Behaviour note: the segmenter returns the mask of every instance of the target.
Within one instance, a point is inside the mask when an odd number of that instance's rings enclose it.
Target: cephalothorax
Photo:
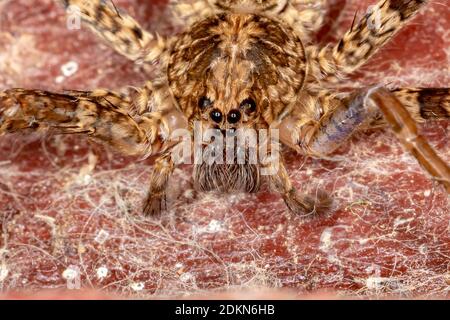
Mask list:
[[[158,154],[144,210],[146,214],[157,214],[164,207],[167,182],[175,166],[172,151],[178,142],[170,139],[172,133],[181,128],[193,133],[197,122],[203,130],[215,130],[226,137],[241,129],[278,130],[280,142],[304,154],[319,157],[331,153],[356,131],[376,124],[389,123],[405,146],[418,160],[427,171],[450,191],[450,170],[418,133],[414,121],[450,117],[450,90],[446,88],[398,88],[389,90],[379,86],[361,89],[351,95],[325,88],[361,66],[425,5],[425,0],[382,0],[344,35],[336,45],[319,48],[310,43],[310,34],[320,27],[322,14],[326,1],[296,0],[224,0],[172,1],[173,9],[189,24],[181,34],[169,39],[163,39],[142,30],[138,23],[107,1],[64,0],[65,7],[76,6],[83,20],[116,50],[136,62],[150,64],[157,62],[158,76],[140,88],[126,94],[102,90],[88,92],[70,91],[61,94],[35,90],[13,89],[0,92],[0,134],[22,130],[42,130],[57,133],[86,134],[113,147],[126,154],[144,157]],[[288,207],[295,213],[306,215],[329,208],[331,200],[323,191],[313,195],[303,195],[293,188],[280,158],[274,167],[272,156],[255,163],[198,163],[194,164],[194,183],[199,190],[238,191],[255,192],[264,180],[283,197]],[[275,168],[269,175],[261,176],[261,169]]]

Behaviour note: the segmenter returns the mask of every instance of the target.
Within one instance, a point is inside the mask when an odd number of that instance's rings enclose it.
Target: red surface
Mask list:
[[[390,131],[360,133],[334,155],[334,160],[323,161],[305,158],[287,150],[285,154],[292,178],[298,188],[312,192],[318,187],[328,190],[334,197],[336,210],[327,216],[306,220],[291,215],[278,195],[264,191],[256,195],[226,195],[200,194],[193,198],[189,183],[190,167],[178,169],[171,182],[171,208],[162,221],[154,221],[139,216],[151,168],[151,160],[141,162],[115,154],[80,137],[49,137],[41,140],[20,136],[0,137],[0,291],[67,288],[66,269],[79,268],[82,287],[100,289],[110,294],[120,294],[142,297],[155,297],[202,293],[206,290],[236,290],[258,287],[286,287],[299,294],[328,289],[342,295],[378,297],[383,296],[434,296],[447,297],[450,284],[450,213],[449,198],[441,187],[431,181],[411,156],[404,152]],[[127,85],[139,85],[147,77],[144,72],[100,43],[88,30],[70,31],[66,29],[64,12],[49,0],[16,0],[0,2],[0,89],[23,87],[55,90],[105,88],[118,89]],[[342,86],[355,87],[376,82],[391,83],[398,85],[449,86],[450,7],[441,1],[433,1],[425,11],[352,79]],[[126,9],[148,29],[167,35],[174,31],[163,5],[152,4],[148,1],[115,0],[115,4]],[[348,28],[356,9],[362,14],[371,1],[335,0],[332,15],[335,19],[324,27],[320,41],[333,40]],[[449,122],[423,125],[423,133],[444,159],[450,161]],[[73,76],[57,81],[62,65],[75,60],[80,67]]]

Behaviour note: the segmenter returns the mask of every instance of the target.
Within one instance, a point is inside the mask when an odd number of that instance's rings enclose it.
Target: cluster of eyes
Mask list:
[[[254,100],[250,98],[246,98],[248,99],[243,100],[240,105],[240,109],[243,110],[246,114],[250,114],[256,111],[256,104]],[[242,116],[241,111],[234,109],[229,112],[227,116],[227,122],[231,124],[235,124],[239,122]],[[218,109],[214,109],[209,113],[210,119],[216,123],[221,123],[224,117],[223,113]],[[201,110],[205,110],[207,108],[211,107],[213,103],[210,99],[206,97],[202,97],[199,101],[199,106]]]

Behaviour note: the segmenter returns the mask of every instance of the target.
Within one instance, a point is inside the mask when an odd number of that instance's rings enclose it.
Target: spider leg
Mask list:
[[[279,193],[287,206],[292,212],[303,217],[311,217],[317,214],[321,214],[326,212],[332,207],[332,200],[326,192],[319,190],[313,195],[307,195],[298,192],[292,184],[282,160],[279,158],[276,164],[271,162],[265,163],[263,161],[263,168],[271,170],[272,174],[267,176],[268,182],[271,189]]]
[[[144,203],[144,215],[149,216],[155,216],[159,215],[162,211],[167,209],[166,198],[166,190],[169,178],[173,172],[175,165],[173,159],[172,161],[171,152],[166,152],[160,156],[156,159],[150,181],[150,186],[147,197]]]
[[[35,90],[11,89],[0,93],[0,134],[28,131],[46,132],[60,134],[85,134],[97,141],[111,146],[125,154],[146,157],[159,151],[167,144],[161,137],[161,128],[169,126],[159,112],[149,113],[135,119],[128,114],[127,110],[132,102],[129,97],[115,93],[102,90],[87,92],[70,91],[64,94]]]
[[[308,39],[311,34],[318,31],[322,26],[327,10],[327,0],[290,0],[292,1],[287,1],[285,6],[281,8],[280,12],[277,12],[283,20],[287,22],[296,29],[302,40]]]
[[[321,49],[311,46],[307,48],[312,76],[327,81],[334,81],[343,75],[351,73],[361,66],[395,35],[407,22],[413,18],[426,3],[426,0],[381,0],[374,6],[368,12],[357,24],[351,27],[334,47],[327,46]]]
[[[426,171],[438,181],[443,184],[450,195],[450,166],[438,156],[435,151],[419,133],[416,124],[406,109],[398,99],[386,89],[381,88],[369,93],[368,99],[368,103],[373,104],[381,110],[386,120],[390,125],[405,148],[413,155]]]
[[[450,88],[399,88],[390,90],[406,108],[416,122],[422,122],[435,119],[450,119]]]
[[[165,40],[142,29],[142,27],[131,17],[117,8],[112,1],[96,0],[57,0],[63,3],[66,8],[69,19],[81,19],[95,33],[108,43],[114,49],[121,54],[134,61],[139,62],[152,62],[158,59],[166,47]]]
[[[214,11],[213,7],[209,4],[207,0],[170,0],[169,4],[172,8],[172,10],[176,17],[185,25],[190,25],[200,19],[212,14]]]
[[[418,132],[416,124],[408,111],[394,94],[381,87],[374,87],[369,89],[362,90],[351,96],[342,99],[332,98],[333,106],[317,121],[309,121],[297,127],[294,133],[290,137],[286,134],[279,133],[285,143],[304,153],[317,156],[323,156],[332,152],[349,138],[355,131],[367,127],[373,120],[384,116],[385,121],[389,124],[403,145],[436,180],[443,184],[450,194],[450,167],[441,159],[427,142]],[[296,127],[292,124],[293,118],[286,118],[282,124],[288,128]]]

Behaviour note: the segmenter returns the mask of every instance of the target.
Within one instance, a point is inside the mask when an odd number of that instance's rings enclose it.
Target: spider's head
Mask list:
[[[197,99],[194,118],[202,122],[204,127],[222,130],[222,132],[230,131],[234,131],[241,128],[254,128],[260,117],[260,90],[255,86],[255,82],[250,71],[251,67],[248,61],[233,62],[227,57],[223,57],[213,63],[206,72],[204,77],[200,83],[202,90],[196,93]]]
[[[265,127],[269,125],[293,103],[305,80],[305,55],[301,41],[292,29],[277,20],[253,14],[239,13],[222,13],[207,18],[196,23],[175,42],[169,58],[167,72],[170,89],[177,103],[190,122],[201,121],[204,129],[218,129],[225,133],[227,130]]]

